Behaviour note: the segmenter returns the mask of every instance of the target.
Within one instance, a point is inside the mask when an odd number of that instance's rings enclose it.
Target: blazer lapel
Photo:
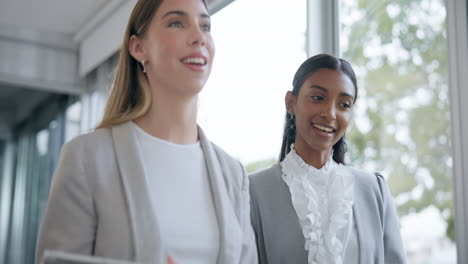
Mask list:
[[[133,126],[130,121],[111,128],[116,156],[129,213],[129,219],[133,236],[134,255],[136,262],[149,263],[164,263],[167,261],[163,249],[158,222],[153,210],[150,200],[149,192],[145,176],[146,175],[143,167],[141,154],[139,150],[136,135]]]
[[[242,230],[241,230],[228,195],[226,185],[220,163],[213,147],[203,132],[201,128],[198,128],[200,143],[203,150],[208,171],[209,179],[220,232],[220,246],[218,258],[218,263],[228,264],[240,262],[242,238]]]

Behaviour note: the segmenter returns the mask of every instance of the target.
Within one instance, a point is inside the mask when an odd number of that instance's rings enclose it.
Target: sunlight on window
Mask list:
[[[212,16],[212,33],[216,46],[216,54],[210,79],[201,94],[198,122],[212,141],[244,163],[260,162],[277,157],[280,149],[283,122],[285,113],[284,98],[286,91],[292,88],[292,81],[295,71],[306,57],[305,45],[306,19],[306,0],[287,2],[276,0],[237,0]]]

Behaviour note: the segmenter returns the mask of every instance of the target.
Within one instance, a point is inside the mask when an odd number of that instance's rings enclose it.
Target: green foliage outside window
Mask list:
[[[400,216],[420,211],[432,205],[439,209],[447,222],[447,234],[453,241],[452,165],[448,92],[448,77],[445,8],[443,0],[360,0],[358,1],[341,1],[340,11],[341,25],[342,57],[350,61],[355,69],[359,79],[360,93],[357,103],[360,122],[356,122],[348,137],[350,144],[349,156],[351,163],[357,167],[369,166],[387,175],[390,188],[396,199]]]

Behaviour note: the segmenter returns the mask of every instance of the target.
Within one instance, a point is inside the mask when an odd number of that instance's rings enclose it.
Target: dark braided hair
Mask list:
[[[321,69],[329,69],[341,72],[347,75],[351,80],[355,89],[355,95],[354,102],[356,101],[358,92],[356,77],[351,65],[345,60],[326,54],[320,54],[311,57],[301,64],[296,73],[293,80],[293,87],[292,94],[296,97],[299,93],[300,89],[304,83],[312,74]],[[291,144],[295,142],[296,131],[295,118],[293,113],[286,113],[285,121],[282,144],[279,159],[280,162],[284,160],[285,156],[290,152],[291,148],[290,149]],[[347,145],[345,139],[345,135],[343,135],[333,147],[333,160],[340,164],[345,164],[345,154],[347,151]]]

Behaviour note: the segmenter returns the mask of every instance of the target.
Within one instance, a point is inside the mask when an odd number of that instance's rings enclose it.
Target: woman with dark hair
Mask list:
[[[252,174],[250,183],[251,201],[251,219],[256,237],[259,259],[259,263],[331,264],[404,263],[404,252],[400,235],[398,220],[392,198],[384,179],[380,174],[371,174],[345,165],[345,154],[347,150],[345,140],[345,133],[351,120],[358,92],[355,74],[348,61],[324,54],[308,58],[299,68],[294,77],[293,90],[286,93],[285,102],[287,111],[283,139],[279,161],[271,167]]]
[[[210,31],[211,23],[205,0],[137,0],[133,9],[124,35],[115,77],[102,121],[95,131],[78,137],[63,146],[60,159],[52,181],[50,195],[38,239],[36,262],[40,262],[46,250],[51,250],[153,264],[167,263],[169,259],[181,264],[212,263],[234,264],[257,263],[257,255],[253,231],[250,222],[249,179],[240,162],[230,156],[209,140],[197,123],[198,96],[210,75],[215,49]]]

